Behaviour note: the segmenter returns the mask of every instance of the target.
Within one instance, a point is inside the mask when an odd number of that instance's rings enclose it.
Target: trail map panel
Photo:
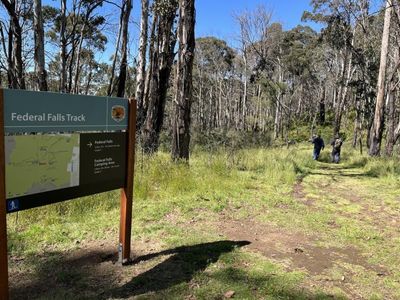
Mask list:
[[[60,189],[72,187],[79,185],[79,172],[80,164],[79,160],[80,144],[80,134],[61,134],[59,135],[30,135],[6,136],[5,151],[6,173],[6,194],[7,198],[12,198],[30,195]]]
[[[49,135],[30,135],[6,136],[6,153],[5,157],[6,163],[6,180],[7,212],[9,213],[90,195],[124,187],[126,174],[127,140],[128,136],[126,132],[112,132],[110,133],[90,133]]]

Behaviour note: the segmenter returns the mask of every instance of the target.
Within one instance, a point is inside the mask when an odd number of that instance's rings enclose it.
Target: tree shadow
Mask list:
[[[182,298],[187,291],[192,292],[190,286],[182,285],[182,291],[178,291],[181,284],[189,284],[196,275],[206,270],[209,265],[217,262],[224,253],[228,253],[236,249],[250,244],[250,241],[233,241],[226,240],[180,247],[137,257],[122,269],[120,265],[116,264],[117,254],[112,248],[90,251],[82,249],[72,253],[58,252],[52,252],[36,258],[31,257],[33,268],[28,280],[20,274],[14,275],[10,291],[12,299],[129,299],[141,296],[152,299],[162,299],[170,293],[169,289],[177,287],[176,293]],[[304,289],[299,290],[295,285],[287,284],[288,277],[286,273],[278,274],[267,272],[266,274],[249,272],[230,264],[207,275],[210,279],[227,286],[236,286],[238,294],[243,290],[254,290],[254,297],[265,291],[272,297],[288,299],[332,299],[331,295],[320,293],[314,294]],[[166,256],[166,259],[148,270],[141,272],[150,264],[141,264],[145,262],[159,262],[162,256]],[[215,291],[218,295],[218,299],[222,297],[221,291]],[[203,289],[208,293],[207,287],[202,284]],[[121,286],[121,281],[126,283]]]
[[[250,241],[218,241],[216,242],[207,243],[191,246],[186,246],[147,255],[136,258],[130,263],[133,265],[165,255],[172,255],[168,259],[149,270],[135,277],[129,282],[122,286],[111,291],[104,300],[109,297],[122,298],[127,298],[151,292],[155,292],[164,290],[181,283],[188,283],[198,271],[203,271],[211,264],[217,262],[219,258],[222,254],[230,252],[237,248],[249,245]]]
[[[100,249],[102,250],[89,251],[75,250],[76,254],[65,252],[51,251],[40,254],[31,254],[27,256],[20,262],[12,262],[13,269],[25,269],[26,271],[22,274],[18,272],[15,274],[10,274],[10,299],[73,299],[78,294],[80,295],[79,299],[97,299],[97,296],[101,291],[110,289],[114,287],[113,283],[115,279],[113,267],[109,267],[107,271],[99,270],[98,266],[107,263],[111,266],[114,265],[118,257],[117,253],[108,249]],[[101,283],[101,289],[97,288]]]

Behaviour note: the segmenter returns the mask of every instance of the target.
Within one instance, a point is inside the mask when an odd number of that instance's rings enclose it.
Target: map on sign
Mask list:
[[[6,136],[5,141],[6,184],[6,195],[8,199],[65,188],[79,186],[79,174],[80,140],[79,134],[60,134],[58,135],[28,135]]]

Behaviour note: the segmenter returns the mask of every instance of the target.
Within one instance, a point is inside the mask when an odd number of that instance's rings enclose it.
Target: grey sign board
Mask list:
[[[46,132],[76,132],[99,131],[121,131],[127,129],[128,121],[128,102],[126,99],[109,97],[100,97],[79,95],[63,94],[47,92],[35,92],[20,90],[8,90],[3,90],[4,104],[4,120],[6,133],[23,133]]]

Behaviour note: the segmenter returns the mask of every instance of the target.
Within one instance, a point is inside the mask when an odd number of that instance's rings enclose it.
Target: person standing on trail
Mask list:
[[[323,150],[325,146],[324,141],[319,134],[317,135],[313,135],[312,140],[311,138],[311,143],[314,144],[313,157],[314,160],[318,160],[318,159],[320,155],[321,150]]]
[[[343,144],[343,142],[339,135],[336,135],[334,139],[333,139],[331,143],[332,149],[332,162],[338,164],[340,160],[341,150],[341,148]]]

